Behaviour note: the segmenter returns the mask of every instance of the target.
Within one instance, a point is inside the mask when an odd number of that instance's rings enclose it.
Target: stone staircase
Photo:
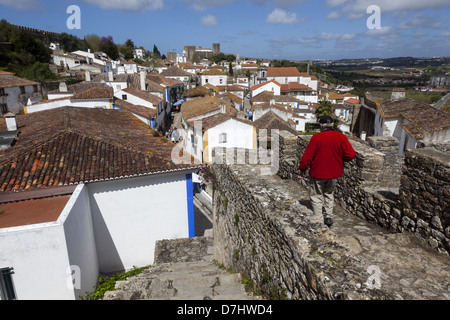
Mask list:
[[[137,276],[131,277],[124,281],[117,281],[114,291],[107,292],[103,300],[253,300],[258,298],[246,292],[241,282],[241,275],[237,273],[230,273],[218,267],[212,260],[212,237],[198,237],[187,239],[164,240],[157,243],[155,253],[155,264]]]

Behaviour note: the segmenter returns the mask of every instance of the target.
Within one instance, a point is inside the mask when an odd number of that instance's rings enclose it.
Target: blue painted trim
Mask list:
[[[186,182],[187,202],[188,224],[188,228],[189,236],[190,238],[195,237],[195,232],[194,215],[193,188],[192,173],[188,173],[190,174],[186,174]]]

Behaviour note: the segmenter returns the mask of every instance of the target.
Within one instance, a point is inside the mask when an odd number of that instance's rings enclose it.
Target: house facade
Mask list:
[[[227,85],[227,79],[228,77],[226,73],[218,69],[214,68],[211,69],[200,73],[200,85],[204,85],[209,84],[216,86],[225,85]]]
[[[419,141],[438,143],[450,142],[450,116],[446,113],[436,109],[426,104],[406,98],[392,101],[377,103],[377,110],[374,122],[374,136],[390,136],[399,139],[399,146],[398,155],[402,156],[406,150],[415,148]]]
[[[0,152],[0,158],[3,164],[0,170],[0,201],[5,214],[0,216],[0,269],[7,268],[14,271],[12,278],[17,299],[77,299],[95,286],[100,273],[128,270],[134,266],[145,266],[153,263],[155,242],[162,239],[194,237],[192,173],[197,169],[193,164],[177,165],[171,159],[173,144],[153,135],[153,130],[140,126],[128,111],[118,110],[85,109],[66,107],[17,117],[17,125],[22,132],[14,146]],[[23,170],[28,162],[37,164]],[[0,128],[4,130],[4,124],[0,124]]]
[[[13,73],[2,71],[0,71],[0,114],[5,114],[11,112],[16,114],[22,111],[30,99],[34,101],[42,101],[42,89],[40,83],[17,77]]]

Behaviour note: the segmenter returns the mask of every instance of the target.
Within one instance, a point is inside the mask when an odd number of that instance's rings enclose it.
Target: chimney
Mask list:
[[[4,115],[4,116],[8,132],[9,131],[13,131],[17,130],[17,123],[15,114],[9,112]]]
[[[406,92],[404,88],[394,88],[391,94],[391,101],[395,101],[399,100],[407,98],[406,97]]]
[[[220,112],[225,114],[226,112],[226,105],[222,103],[219,105],[220,111]]]
[[[113,82],[114,81],[113,72],[114,71],[109,71],[108,74],[108,81]]]
[[[140,86],[142,91],[146,91],[146,73],[145,69],[140,71]]]
[[[60,94],[62,92],[68,92],[67,84],[64,82],[60,82],[59,86],[59,90]]]
[[[275,104],[275,99],[271,99],[270,102],[270,104],[271,106]]]
[[[85,75],[85,81],[90,82],[91,80],[91,78],[89,70],[86,70]]]

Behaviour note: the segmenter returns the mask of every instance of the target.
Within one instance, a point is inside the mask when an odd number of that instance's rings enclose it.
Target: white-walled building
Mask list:
[[[439,143],[450,142],[450,115],[442,111],[437,110],[429,105],[406,98],[396,100],[382,103],[377,103],[377,110],[374,122],[374,136],[391,136],[399,139],[399,150],[398,154],[402,156],[406,150],[415,148],[419,141]]]
[[[111,87],[92,87],[85,90],[72,94],[68,92],[66,94],[62,93],[62,97],[49,100],[45,100],[34,104],[30,104],[23,108],[25,114],[37,112],[68,106],[83,108],[92,108],[113,109],[113,99],[114,101],[113,90]]]
[[[0,269],[9,268],[14,272],[11,276],[17,299],[73,300],[93,289],[100,273],[127,270],[135,266],[145,266],[153,263],[155,242],[159,240],[191,237],[195,235],[193,207],[193,195],[192,174],[197,168],[192,164],[175,164],[172,160],[173,144],[153,135],[154,131],[139,124],[128,111],[72,108],[67,107],[17,117],[17,124],[24,130],[13,147],[0,151],[2,184],[0,190],[0,203],[6,214],[0,216]],[[28,162],[36,163],[25,172],[21,167]],[[0,129],[4,131],[4,124],[0,124]]]
[[[40,83],[17,77],[13,73],[2,71],[0,69],[0,114],[5,114],[11,112],[15,114],[20,113],[27,104],[30,99],[33,101],[42,101],[42,89]]]
[[[256,126],[251,121],[240,119],[230,115],[222,113],[217,114],[197,120],[197,126],[200,122],[202,127],[196,127],[196,121],[189,121],[187,127],[185,134],[186,138],[183,142],[183,147],[189,154],[198,155],[198,159],[203,162],[212,163],[212,150],[216,147],[234,148],[255,149],[257,148]]]
[[[270,80],[250,87],[250,89],[252,97],[256,96],[261,93],[265,91],[271,92],[275,95],[280,95],[281,93],[281,84],[274,80]]]
[[[204,85],[209,84],[216,86],[223,85],[227,85],[227,81],[228,77],[226,73],[218,69],[214,68],[213,68],[200,73],[200,85]]]

